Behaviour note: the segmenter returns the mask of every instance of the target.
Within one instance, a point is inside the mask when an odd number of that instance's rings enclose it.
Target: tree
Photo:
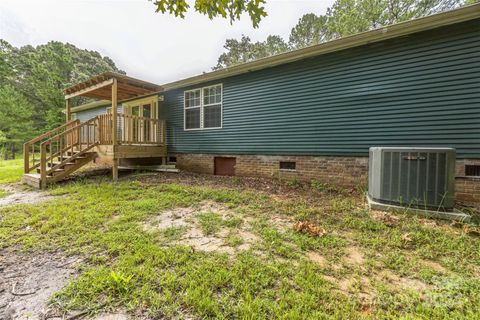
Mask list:
[[[13,47],[6,41],[2,39],[0,39],[0,86],[4,85],[6,82],[8,77],[12,75],[13,71],[12,64],[10,60],[10,56],[13,49]]]
[[[318,16],[312,13],[306,14],[300,18],[297,24],[291,31],[289,39],[289,44],[292,49],[297,49],[305,47],[325,41],[328,37],[327,21],[327,17],[323,15]]]
[[[392,24],[412,19],[455,8],[465,4],[465,0],[364,0],[360,1],[356,0],[337,0],[331,8],[327,10],[328,21],[329,39],[337,38],[377,28],[381,26]]]
[[[30,137],[31,137],[34,132],[32,117],[33,111],[33,107],[23,95],[17,91],[11,85],[7,85],[0,88],[0,132],[4,140],[25,140]]]
[[[211,19],[217,17],[228,18],[232,24],[235,20],[239,20],[242,13],[248,14],[254,27],[257,28],[262,18],[267,16],[264,6],[266,0],[196,0],[194,6],[195,11],[207,16]],[[148,0],[153,2],[156,7],[156,12],[159,12],[173,14],[177,17],[184,18],[186,13],[190,7],[186,0]]]
[[[64,122],[65,118],[64,114],[65,104],[63,93],[64,88],[87,79],[99,73],[107,71],[124,72],[118,69],[110,58],[101,56],[98,52],[79,49],[73,45],[54,41],[36,47],[26,46],[19,48],[13,47],[7,42],[0,39],[0,89],[3,93],[3,100],[0,100],[0,111],[4,112],[1,117],[9,115],[7,119],[13,119],[6,110],[10,110],[9,107],[13,100],[18,99],[18,110],[32,110],[27,120],[17,120],[28,123],[30,130],[19,130],[0,128],[6,135],[8,139],[27,139],[33,135],[58,126]],[[10,99],[6,99],[6,93],[11,95]]]
[[[274,41],[280,43],[277,50],[267,49],[268,39],[264,42],[250,43],[248,36],[242,36],[242,40],[228,39],[224,47],[226,51],[219,57],[218,62],[214,69],[218,69],[236,64],[250,61],[289,50],[298,49],[342,37],[387,25],[455,8],[463,5],[475,3],[480,0],[338,0],[327,11],[326,15],[317,15],[313,13],[305,14],[291,30],[288,45],[283,46],[284,42],[280,37]]]
[[[216,66],[211,69],[216,70],[224,68],[225,67],[247,62],[288,51],[289,47],[280,36],[272,35],[267,37],[266,41],[253,43],[248,36],[243,35],[239,42],[237,39],[227,39],[224,47],[227,51],[219,56]]]
[[[267,37],[266,41],[262,42],[256,42],[256,56],[253,60],[270,56],[279,54],[285,52],[289,50],[289,46],[280,36],[276,35],[271,35]]]

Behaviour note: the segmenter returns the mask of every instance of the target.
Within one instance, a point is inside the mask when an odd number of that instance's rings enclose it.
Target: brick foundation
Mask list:
[[[287,179],[291,180],[296,179],[303,181],[315,180],[345,187],[366,186],[368,177],[368,157],[303,156],[277,156],[255,155],[239,155],[185,154],[169,154],[170,157],[176,157],[177,168],[186,171],[209,174],[214,174],[214,157],[236,157],[235,174],[239,176],[248,176]],[[480,178],[472,177],[465,177],[465,165],[480,164],[480,160],[469,160],[459,159],[456,164],[456,200],[464,204],[478,206],[480,205]],[[279,161],[291,161],[296,163],[296,170],[280,170]]]
[[[251,155],[234,155],[236,159],[235,172],[236,176],[248,176],[287,179],[296,179],[304,181],[313,180],[324,181],[333,184],[349,187],[367,183],[368,158],[362,157],[324,157],[302,156],[273,156]],[[214,174],[214,157],[230,157],[233,155],[186,154],[171,154],[170,156],[176,157],[176,164],[179,169],[199,173]],[[290,170],[279,170],[279,161],[291,161],[296,163],[296,168],[294,171]]]
[[[465,174],[465,165],[480,165],[480,160],[464,159],[460,159],[456,161],[456,169],[455,198],[457,202],[463,204],[480,208],[480,177],[467,177]]]
[[[455,198],[457,202],[467,205],[479,207],[480,209],[480,178],[474,177],[457,177],[455,187],[456,188],[455,193]]]

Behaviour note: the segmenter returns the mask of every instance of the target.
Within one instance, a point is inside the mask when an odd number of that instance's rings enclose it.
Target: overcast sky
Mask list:
[[[243,33],[255,40],[263,40],[270,34],[277,34],[287,39],[291,29],[303,14],[311,12],[322,15],[334,0],[267,0],[267,8],[268,17],[262,21],[259,28],[254,29],[247,16],[231,25],[228,20],[220,19],[210,20],[206,17],[192,11],[183,19],[157,13],[153,4],[145,0],[0,0],[0,37],[17,46],[42,44],[54,40],[71,43],[82,49],[95,50],[112,58],[120,69],[125,70],[128,75],[160,84],[195,75],[211,69],[216,63],[218,57],[223,51],[223,45],[226,38],[239,38]]]

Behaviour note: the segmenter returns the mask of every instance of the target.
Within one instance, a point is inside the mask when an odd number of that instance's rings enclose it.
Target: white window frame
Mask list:
[[[184,105],[183,103],[184,115],[184,131],[189,131],[217,129],[223,129],[223,84],[221,83],[212,85],[184,91],[183,95]],[[220,109],[221,123],[219,127],[204,127],[204,107],[215,106],[220,104]],[[200,128],[192,128],[186,129],[186,110],[194,109],[199,107],[200,111]],[[216,86],[220,86],[220,99],[221,97],[220,103],[207,104],[206,106],[204,103],[204,89],[208,89],[214,87],[218,87]],[[200,105],[186,108],[186,101],[185,97],[186,93],[198,91],[200,89]]]

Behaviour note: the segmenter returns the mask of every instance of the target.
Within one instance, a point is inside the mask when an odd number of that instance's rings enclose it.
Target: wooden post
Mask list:
[[[113,79],[111,98],[112,106],[112,144],[115,145],[117,144],[117,80]]]
[[[24,165],[24,172],[25,174],[29,173],[29,161],[30,163],[29,154],[29,144],[27,143],[26,142],[23,146]]]
[[[66,123],[68,123],[71,119],[71,105],[72,103],[70,98],[66,99]],[[67,138],[67,144],[70,144],[74,142],[72,141],[70,141],[68,137]],[[67,127],[66,129],[68,129]]]
[[[118,88],[117,83],[117,79],[113,79],[111,96],[112,108],[112,139],[113,157],[113,161],[112,176],[114,181],[118,181],[118,161],[116,153],[117,137],[117,90]]]
[[[113,176],[113,180],[116,182],[118,179],[118,173],[119,159],[117,158],[114,158],[113,161],[113,171],[112,169]],[[115,155],[113,156],[115,157]]]
[[[164,155],[165,153],[164,160],[164,164],[166,165],[168,164],[168,160],[167,141],[167,135],[166,124],[166,120],[162,120],[161,122],[162,126],[162,143],[164,147]]]
[[[69,98],[70,99],[66,99],[66,122],[69,122],[71,119],[71,99]]]
[[[40,168],[40,173],[41,177],[40,182],[40,188],[42,189],[46,188],[47,183],[46,170],[47,161],[46,160],[46,145],[42,143],[41,145],[41,149]]]

